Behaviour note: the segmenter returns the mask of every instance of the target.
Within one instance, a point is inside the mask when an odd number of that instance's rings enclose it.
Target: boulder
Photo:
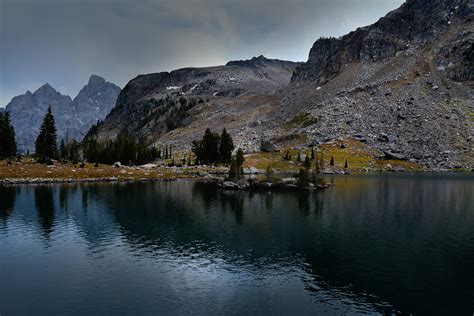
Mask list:
[[[381,142],[389,142],[388,136],[385,134],[381,134],[378,138],[377,140]]]
[[[250,168],[244,168],[244,174],[257,174],[262,173],[255,167],[251,166]]]
[[[274,152],[279,151],[279,148],[274,144],[268,141],[262,141],[261,146],[261,151],[264,152]]]
[[[147,164],[139,166],[139,168],[144,169],[153,169],[158,167],[156,166],[158,165],[154,164],[148,163],[150,164]]]
[[[226,181],[222,183],[222,187],[225,189],[238,189],[239,187],[240,186],[236,183],[231,181]]]
[[[397,153],[389,151],[384,151],[385,159],[394,160],[406,160],[407,158],[407,156],[403,154],[399,153]]]
[[[367,138],[366,140],[365,136],[358,134],[354,135],[353,136],[354,139],[359,141],[363,143],[367,143]]]

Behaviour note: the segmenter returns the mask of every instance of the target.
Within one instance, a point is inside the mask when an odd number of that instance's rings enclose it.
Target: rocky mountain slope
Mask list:
[[[289,84],[292,75],[298,63],[276,60],[272,60],[260,56],[250,60],[230,62],[224,66],[220,66],[204,68],[185,68],[170,72],[165,72],[138,76],[127,84],[119,95],[116,106],[99,127],[91,131],[90,137],[97,137],[101,140],[115,138],[120,131],[125,130],[151,142],[160,142],[160,138],[168,133],[172,135],[177,131],[186,131],[178,137],[180,143],[190,143],[197,133],[201,133],[203,128],[204,120],[212,119],[213,114],[219,117],[222,111],[237,111],[243,121],[249,121],[260,112],[253,113],[253,104],[260,108],[263,104],[275,102],[272,97],[279,89]],[[212,122],[222,128],[223,124],[230,125],[221,120]]]
[[[48,106],[51,106],[58,132],[58,139],[81,140],[93,124],[102,119],[107,115],[114,106],[118,95],[120,92],[120,88],[98,76],[92,75],[87,84],[74,99],[60,93],[48,84],[42,86],[34,92],[27,91],[24,95],[14,97],[6,107],[6,111],[10,111],[12,123],[15,129],[18,148],[20,152],[34,151],[35,141],[44,116],[47,110]]]
[[[305,119],[303,124],[292,129],[291,133],[305,134],[307,142],[314,143],[341,137],[358,138],[383,152],[390,152],[422,164],[443,168],[470,167],[474,166],[474,96],[473,92],[474,68],[474,0],[409,0],[398,9],[390,13],[373,25],[359,29],[339,39],[322,39],[317,41],[310,52],[308,62],[297,69],[292,79],[291,91],[298,93],[283,98],[280,120],[291,114]]]
[[[299,65],[289,62],[273,61],[260,57],[247,61],[229,62],[226,66],[197,69],[183,69],[172,72],[140,76],[130,81],[118,98],[117,106],[102,124],[89,135],[101,139],[113,138],[120,130],[127,130],[153,143],[170,143],[181,149],[189,149],[191,140],[198,138],[206,127],[220,129],[225,126],[237,141],[237,145],[249,151],[258,151],[261,140],[269,140],[280,146],[307,146],[342,138],[354,138],[366,143],[378,151],[437,168],[474,167],[473,139],[474,135],[474,0],[409,0],[398,9],[389,13],[375,24],[361,28],[338,39],[331,38],[317,40],[310,52],[307,62]]]

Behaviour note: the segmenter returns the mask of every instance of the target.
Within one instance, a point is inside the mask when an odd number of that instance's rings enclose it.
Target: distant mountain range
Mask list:
[[[394,153],[411,161],[439,168],[474,167],[474,0],[407,0],[400,8],[391,12],[372,25],[360,28],[340,38],[322,38],[315,42],[305,63],[271,60],[261,56],[245,61],[233,61],[224,66],[180,69],[176,71],[142,75],[131,80],[121,92],[114,110],[89,136],[102,140],[114,138],[120,131],[126,130],[149,142],[174,145],[176,149],[188,150],[192,140],[197,138],[208,127],[219,130],[225,127],[231,132],[237,145],[248,151],[258,150],[261,140],[268,140],[278,145],[304,147],[341,138],[355,138],[382,152]]]
[[[92,75],[88,82],[74,99],[66,95],[63,95],[48,84],[45,84],[32,93],[28,90],[25,94],[14,97],[4,110],[10,112],[12,123],[15,129],[18,149],[21,152],[34,151],[35,141],[44,116],[49,106],[51,106],[57,128],[58,142],[62,139],[66,141],[75,139],[80,142],[92,125],[105,118],[106,116],[115,105],[116,100],[121,90],[118,86],[108,82],[103,78],[96,75]]]

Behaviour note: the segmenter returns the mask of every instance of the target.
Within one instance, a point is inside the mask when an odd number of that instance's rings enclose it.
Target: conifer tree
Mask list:
[[[243,173],[243,165],[245,161],[244,154],[243,150],[239,148],[236,155],[236,166],[237,178],[239,179],[242,177]]]
[[[230,166],[229,170],[229,174],[228,176],[231,181],[235,180],[237,177],[237,169],[236,162],[235,158],[231,158]]]
[[[234,146],[233,140],[230,134],[226,132],[228,131],[224,128],[221,135],[220,140],[219,151],[220,157],[220,161],[227,164],[231,162],[230,161],[232,156],[232,151],[233,151],[235,147]]]
[[[299,187],[307,187],[309,183],[309,180],[308,169],[302,168],[300,168],[299,171],[297,178],[298,180],[297,182]]]
[[[76,140],[73,140],[66,146],[67,150],[67,157],[73,164],[77,164],[79,161],[79,148]]]
[[[304,187],[308,186],[309,182],[309,171],[311,167],[311,161],[308,155],[306,155],[303,165],[304,168],[300,168],[298,176],[298,185]]]
[[[14,157],[17,151],[15,139],[15,132],[10,120],[9,111],[4,113],[0,113],[0,159],[5,158]]]
[[[192,146],[192,151],[196,156],[196,164],[213,164],[219,162],[220,158],[219,151],[220,137],[218,134],[214,133],[208,128],[205,132],[202,140],[197,140],[193,141]]]
[[[211,164],[215,163],[219,161],[219,149],[220,137],[218,134],[214,133],[208,128],[205,132],[203,139],[204,158],[204,162],[207,164]]]
[[[303,165],[306,170],[309,170],[311,167],[311,161],[308,155],[306,155]]]
[[[48,107],[48,110],[44,118],[43,122],[41,126],[40,131],[35,144],[35,148],[36,156],[41,160],[52,159],[56,159],[58,155],[56,130],[54,118],[50,107]]]
[[[333,166],[334,166],[335,163],[334,158],[332,155],[330,162],[330,165]]]
[[[313,172],[313,182],[316,184],[321,184],[325,181],[324,180],[321,175],[322,171],[324,167],[324,157],[323,153],[318,151],[315,156],[315,168]]]
[[[192,151],[196,157],[195,160],[195,165],[199,165],[203,163],[204,163],[204,155],[203,144],[202,140],[194,140],[192,143]]]
[[[66,147],[64,140],[65,139],[61,139],[60,148],[60,159],[66,159],[67,154]]]

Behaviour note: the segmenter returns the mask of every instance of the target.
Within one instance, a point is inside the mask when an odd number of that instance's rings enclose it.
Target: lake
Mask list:
[[[294,315],[327,314],[379,314],[472,315],[474,311],[474,176],[470,174],[389,174],[385,175],[337,176],[327,178],[336,185],[321,193],[267,193],[225,192],[216,190],[215,185],[188,181],[179,182],[0,186],[0,312],[2,316],[30,314],[40,315],[143,314],[175,315],[180,314],[283,314]]]

